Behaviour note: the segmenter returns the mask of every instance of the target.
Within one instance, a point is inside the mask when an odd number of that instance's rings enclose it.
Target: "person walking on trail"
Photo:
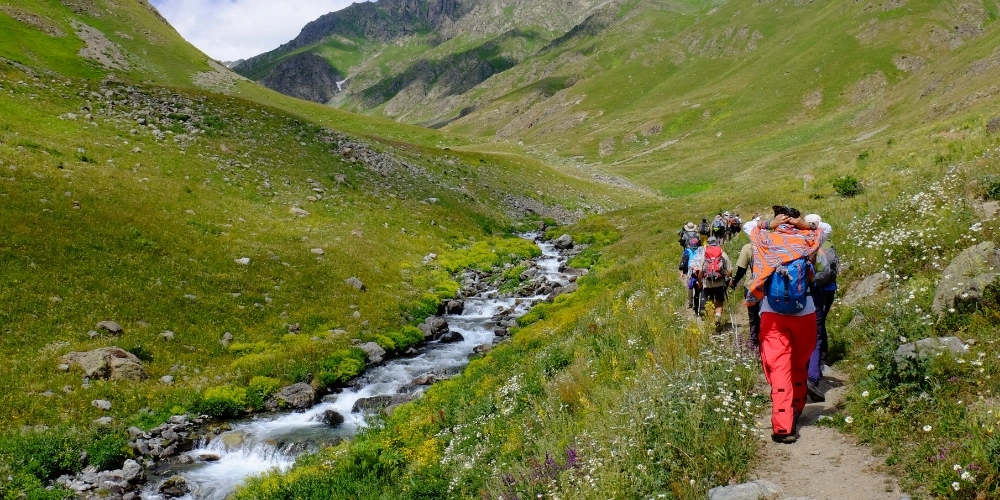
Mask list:
[[[684,225],[682,229],[678,231],[679,238],[678,242],[682,248],[687,248],[690,244],[690,240],[699,238],[697,228],[693,222],[689,222]]]
[[[696,266],[700,266],[700,240],[696,237],[689,240],[688,245],[683,251],[679,268],[684,282],[688,290],[688,307],[697,312],[701,307],[700,287],[695,274]]]
[[[813,296],[816,309],[817,329],[817,343],[810,358],[808,370],[807,392],[812,402],[825,402],[825,396],[820,390],[818,385],[822,378],[822,366],[826,364],[826,358],[828,351],[828,337],[826,325],[826,320],[834,302],[837,290],[837,278],[839,271],[839,258],[835,248],[831,242],[825,241],[815,255],[815,274],[813,286]],[[803,219],[808,223],[815,223],[821,230],[830,225],[824,223],[818,214],[810,214]]]
[[[703,218],[701,223],[698,228],[699,234],[700,243],[703,247],[707,243],[707,239],[710,234],[711,227],[706,218]]]
[[[720,242],[724,239],[725,233],[725,222],[722,216],[722,214],[718,214],[713,221],[711,227],[711,236],[717,238]]]
[[[816,307],[809,291],[814,277],[813,267],[810,260],[824,242],[824,231],[815,223],[806,223],[797,210],[782,206],[775,206],[773,219],[746,225],[752,246],[754,278],[746,301],[748,305],[761,304],[760,348],[764,374],[771,386],[772,414],[772,440],[779,443],[794,443],[798,438],[797,421],[806,403],[808,363],[816,343]]]
[[[744,287],[743,292],[744,297],[748,297],[754,278],[753,273],[748,271],[752,269],[753,258],[752,253],[752,244],[748,243],[742,246],[736,265],[737,269],[735,275],[730,281],[730,288],[734,289],[742,283]],[[760,304],[756,303],[747,307],[749,323],[749,339],[751,346],[755,349],[759,349],[760,315]]]
[[[727,287],[731,273],[731,260],[721,246],[721,241],[713,235],[708,240],[708,246],[705,248],[698,272],[698,276],[703,288],[704,299],[706,303],[710,302],[714,303],[714,318],[716,330],[722,329],[722,314],[727,292]]]

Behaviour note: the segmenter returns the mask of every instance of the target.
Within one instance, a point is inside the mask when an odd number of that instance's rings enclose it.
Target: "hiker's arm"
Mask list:
[[[732,278],[730,286],[731,288],[735,288],[737,284],[741,282],[745,275],[747,271],[747,267],[738,267],[737,271],[734,277]]]
[[[825,222],[820,222],[818,225],[818,229],[820,232],[820,238],[821,244],[829,239],[833,232],[832,226]]]

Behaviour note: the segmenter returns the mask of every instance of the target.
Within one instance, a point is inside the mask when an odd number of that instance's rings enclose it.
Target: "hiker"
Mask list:
[[[688,245],[682,252],[681,264],[679,268],[688,291],[688,307],[696,311],[700,309],[701,304],[700,287],[695,276],[695,269],[700,261],[700,239],[696,237],[689,240]]]
[[[752,285],[754,276],[752,272],[747,272],[753,268],[752,243],[746,243],[741,249],[737,262],[737,271],[734,276],[730,281],[730,288],[734,289],[741,284],[741,280],[745,279],[742,283],[744,287],[743,293],[744,297],[748,297],[750,289]],[[759,349],[760,315],[760,304],[756,303],[747,307],[749,323],[750,341],[751,346],[755,349]]]
[[[837,276],[839,272],[839,258],[832,242],[825,241],[815,255],[815,273],[813,285],[813,297],[816,308],[817,330],[817,342],[809,362],[807,388],[808,395],[813,402],[825,402],[825,396],[819,389],[818,385],[822,378],[822,368],[826,363],[826,358],[828,351],[828,337],[826,325],[826,320],[834,302],[837,290]],[[808,223],[815,223],[818,227],[827,226],[818,214],[811,214],[806,216],[804,220]]]
[[[779,443],[793,443],[798,439],[797,421],[806,403],[808,364],[816,343],[817,334],[816,307],[809,291],[814,274],[810,259],[823,243],[826,233],[815,223],[806,223],[798,210],[783,206],[774,206],[774,219],[747,224],[744,228],[750,237],[753,257],[752,269],[754,278],[746,301],[748,306],[759,304],[761,322],[759,335],[761,356],[764,373],[771,386],[772,414],[772,440]]]
[[[696,226],[693,222],[687,222],[682,229],[678,231],[679,238],[678,243],[683,248],[687,248],[690,244],[690,239],[698,239],[699,237]]]
[[[699,234],[700,243],[703,247],[707,243],[707,239],[710,233],[710,224],[708,223],[706,218],[703,218],[701,223],[698,228]]]
[[[724,237],[725,229],[725,223],[723,219],[722,214],[718,214],[715,218],[712,223],[711,230],[711,236],[716,238],[721,241]]]
[[[734,214],[730,216],[727,228],[727,239],[731,240],[737,237],[740,232],[742,228],[742,222],[738,214]]]
[[[708,245],[704,250],[698,271],[698,277],[703,289],[704,302],[714,302],[714,319],[717,332],[721,328],[723,308],[726,298],[731,266],[730,258],[721,247],[721,242],[716,236],[708,237]]]

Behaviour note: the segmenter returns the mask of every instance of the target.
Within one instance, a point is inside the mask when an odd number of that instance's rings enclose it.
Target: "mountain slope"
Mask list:
[[[325,57],[336,72],[346,76],[348,82],[344,94],[332,98],[338,105],[349,109],[368,110],[388,103],[385,114],[396,117],[462,93],[493,75],[504,71],[577,24],[607,0],[539,1],[480,0],[467,2],[415,0],[383,0],[375,3],[363,2],[323,16],[305,26],[298,37],[275,50],[249,59],[235,68],[239,73],[288,94],[287,86],[272,84],[279,74],[298,71],[281,62],[291,61],[304,51]],[[312,96],[316,102],[328,102],[321,96]]]

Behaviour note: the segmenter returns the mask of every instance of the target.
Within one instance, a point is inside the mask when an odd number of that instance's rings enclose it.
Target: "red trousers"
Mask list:
[[[766,312],[761,314],[760,339],[760,350],[764,373],[771,387],[773,435],[781,435],[794,434],[796,419],[803,410],[805,405],[807,389],[806,385],[809,360],[817,340],[817,325],[815,313],[804,316],[789,316]]]

